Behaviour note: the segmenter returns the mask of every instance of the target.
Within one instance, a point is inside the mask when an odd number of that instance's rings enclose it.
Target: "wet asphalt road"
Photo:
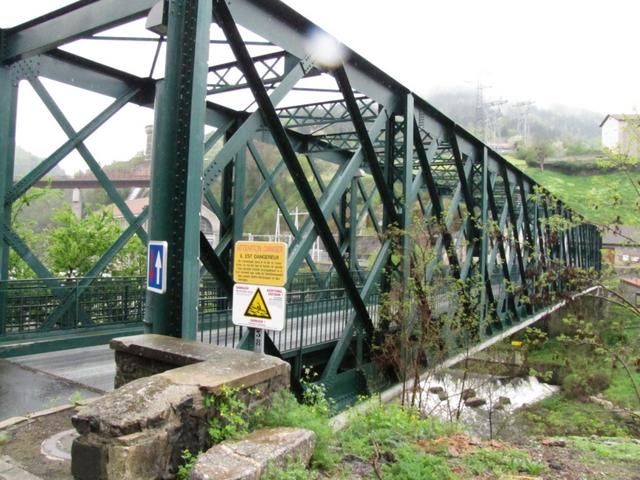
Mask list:
[[[60,378],[54,377],[46,373],[31,370],[0,358],[0,421],[9,417],[20,416],[43,409],[68,404],[71,398],[77,398],[80,394],[84,399],[99,395],[95,390],[90,390],[79,385]]]
[[[18,416],[53,407],[69,404],[74,399],[95,397],[106,391],[112,391],[115,368],[112,351],[106,346],[84,348],[5,359],[0,359],[0,421],[13,416]]]

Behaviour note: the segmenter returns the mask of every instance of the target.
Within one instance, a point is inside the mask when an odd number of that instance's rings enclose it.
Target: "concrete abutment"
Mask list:
[[[217,414],[214,408],[205,406],[205,396],[219,394],[225,385],[238,390],[237,397],[246,403],[249,411],[270,399],[278,391],[289,387],[290,367],[288,363],[270,356],[228,348],[208,345],[157,335],[142,335],[112,340],[111,347],[115,350],[117,367],[115,384],[117,389],[80,410],[71,421],[80,435],[72,445],[72,474],[76,480],[137,480],[174,478],[183,450],[188,449],[194,453],[210,449],[211,441],[208,432],[209,420]]]

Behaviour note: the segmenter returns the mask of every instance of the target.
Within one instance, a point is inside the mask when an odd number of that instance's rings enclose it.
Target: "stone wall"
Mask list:
[[[239,388],[238,396],[248,404],[250,409],[270,399],[274,393],[289,386],[289,364],[274,357],[243,351],[154,335],[116,339],[112,345],[119,355],[118,380],[123,386],[80,410],[71,421],[81,436],[74,442],[72,449],[72,475],[79,480],[137,480],[173,478],[180,461],[181,452],[186,448],[193,452],[206,450],[212,445],[207,431],[209,422],[218,412],[205,406],[205,396],[218,394],[224,385]],[[162,370],[166,370],[148,377],[136,378],[147,372]],[[170,368],[185,362],[186,366]],[[149,364],[144,363],[148,356]]]
[[[115,352],[116,367],[115,388],[119,388],[123,385],[137,379],[146,377],[172,369],[205,361],[209,361],[224,365],[226,361],[227,354],[230,349],[218,347],[197,342],[191,342],[160,335],[147,334],[135,336],[116,338],[111,341],[110,346]]]

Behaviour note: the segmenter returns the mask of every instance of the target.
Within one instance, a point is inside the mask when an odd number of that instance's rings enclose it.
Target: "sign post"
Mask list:
[[[258,328],[254,329],[254,352],[259,353],[264,353],[264,330],[262,329],[256,329]]]
[[[235,325],[246,326],[254,329],[254,352],[264,353],[264,329],[278,331],[284,330],[286,313],[286,291],[283,287],[286,283],[287,243],[282,242],[269,242],[237,241],[234,248],[234,279],[232,320]]]

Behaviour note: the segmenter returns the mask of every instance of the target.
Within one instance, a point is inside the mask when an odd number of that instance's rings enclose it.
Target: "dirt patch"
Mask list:
[[[515,445],[528,452],[533,460],[546,465],[548,470],[538,477],[547,480],[594,480],[598,479],[617,480],[640,480],[640,458],[632,462],[605,458],[600,458],[571,447],[571,441],[566,442],[565,446],[558,446],[553,442],[547,442],[551,445],[544,445],[542,439],[529,439],[525,444]]]
[[[42,442],[53,434],[73,428],[71,424],[71,417],[75,412],[74,407],[54,413],[30,419],[1,431],[3,440],[0,444],[0,456],[6,455],[12,458],[15,463],[28,472],[47,480],[68,480],[72,479],[70,472],[70,461],[56,460],[51,460],[42,455],[40,450]]]
[[[419,440],[416,442],[426,453],[437,454],[444,452],[449,456],[454,458],[471,454],[479,448],[483,448],[496,449],[500,450],[508,447],[507,445],[496,440],[481,441],[480,439],[469,436],[463,433],[455,433],[448,436],[438,438],[434,440]]]

